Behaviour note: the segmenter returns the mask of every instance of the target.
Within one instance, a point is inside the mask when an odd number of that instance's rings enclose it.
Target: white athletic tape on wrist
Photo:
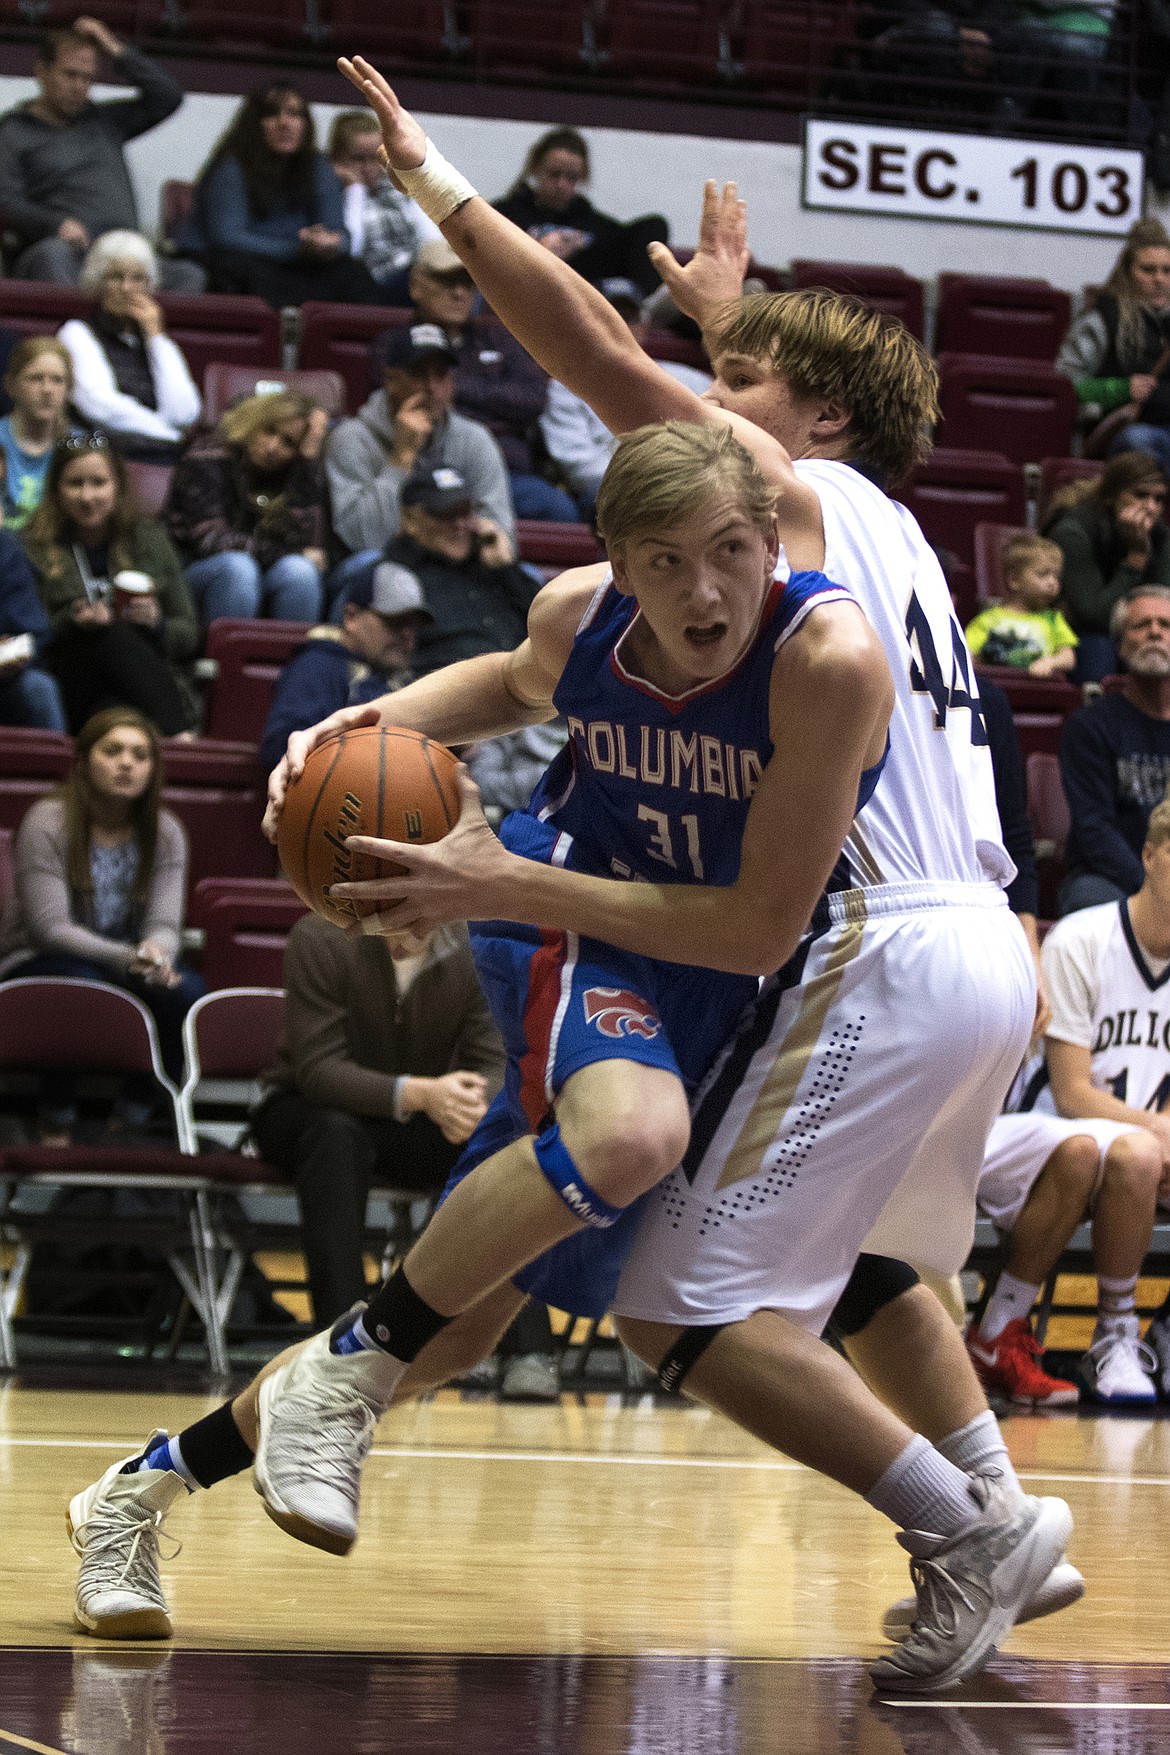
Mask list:
[[[395,167],[395,174],[406,193],[416,201],[428,218],[439,226],[478,192],[471,183],[440,154],[429,137],[423,163],[414,169],[406,170]]]

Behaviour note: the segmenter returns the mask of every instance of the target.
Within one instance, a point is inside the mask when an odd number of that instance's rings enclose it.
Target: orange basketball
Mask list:
[[[282,868],[299,897],[311,908],[338,926],[351,925],[355,917],[375,912],[379,904],[332,901],[323,892],[335,882],[366,880],[390,874],[390,866],[346,849],[346,836],[359,834],[417,844],[440,840],[454,825],[461,809],[456,780],[457,759],[447,748],[414,731],[397,728],[365,727],[334,734],[310,753],[300,778],[289,788],[280,817],[277,842]]]

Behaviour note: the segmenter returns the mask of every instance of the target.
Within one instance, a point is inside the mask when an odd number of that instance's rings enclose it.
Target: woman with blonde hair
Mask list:
[[[200,976],[178,965],[188,866],[187,839],[179,820],[161,805],[162,763],[159,735],[151,723],[132,708],[117,707],[95,714],[78,733],[70,775],[57,791],[32,805],[20,825],[14,847],[14,889],[0,925],[0,976],[60,976],[101,981],[131,991],[149,1008],[157,1023],[164,1066],[172,1080],[182,1079],[182,1017],[205,989]],[[47,1105],[46,1125],[66,1132],[75,1120],[69,1087],[59,1083]],[[151,1080],[132,1098],[149,1105]]]
[[[1056,359],[1056,369],[1073,381],[1082,410],[1097,421],[1118,412],[1118,418],[1096,455],[1145,450],[1170,470],[1170,236],[1160,220],[1148,217],[1133,224],[1110,276],[1094,302],[1072,323]]]
[[[129,490],[124,463],[102,433],[69,435],[54,447],[41,503],[19,534],[32,565],[53,636],[44,658],[60,685],[72,729],[76,729],[102,708],[119,704],[136,708],[165,735],[177,735],[192,726],[195,706],[176,667],[194,657],[198,641],[198,624],[179,560],[163,527],[140,514]]]
[[[147,461],[170,461],[185,431],[199,419],[203,403],[180,348],[165,334],[165,316],[154,295],[159,283],[159,263],[148,241],[135,231],[110,231],[89,249],[81,270],[81,288],[96,295],[97,307],[90,319],[70,318],[58,334],[69,354],[74,374],[73,404],[86,424],[105,430],[124,455]]]
[[[40,502],[54,444],[71,430],[66,408],[74,386],[70,354],[58,338],[31,335],[21,340],[10,353],[2,382],[14,406],[10,414],[0,419],[0,450],[3,454],[4,474],[2,493],[4,523],[13,530],[24,523]]]
[[[304,395],[285,391],[251,396],[226,412],[214,432],[195,434],[175,467],[163,519],[186,564],[188,582],[205,626],[220,617],[254,617],[264,614],[283,620],[315,622],[321,614],[326,500],[320,452],[328,421],[327,414]]]

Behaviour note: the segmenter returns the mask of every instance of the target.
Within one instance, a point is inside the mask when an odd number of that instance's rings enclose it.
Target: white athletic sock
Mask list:
[[[1136,1298],[1137,1276],[1123,1280],[1111,1279],[1098,1275],[1098,1314],[1096,1328],[1098,1334],[1120,1329],[1129,1330],[1136,1327]]]
[[[979,1336],[989,1342],[996,1340],[1008,1323],[1018,1318],[1027,1319],[1041,1288],[1027,1283],[1006,1272],[1001,1274],[978,1325]]]
[[[997,1474],[1005,1486],[1023,1492],[1013,1466],[998,1422],[994,1414],[988,1409],[938,1443],[937,1448],[943,1456],[966,1474]]]
[[[865,1497],[872,1506],[903,1529],[921,1530],[947,1539],[958,1535],[978,1522],[980,1511],[970,1489],[969,1477],[949,1461],[922,1436],[916,1434]]]

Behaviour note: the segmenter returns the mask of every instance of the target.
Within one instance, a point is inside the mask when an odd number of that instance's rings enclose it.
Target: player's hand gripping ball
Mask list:
[[[334,901],[324,893],[333,883],[368,880],[390,875],[393,867],[347,849],[346,838],[358,834],[416,844],[440,840],[455,825],[460,813],[456,758],[447,748],[412,730],[373,726],[340,732],[321,743],[309,754],[300,777],[288,790],[280,817],[277,844],[283,870],[302,902],[334,924],[345,928],[379,908],[378,902]]]

